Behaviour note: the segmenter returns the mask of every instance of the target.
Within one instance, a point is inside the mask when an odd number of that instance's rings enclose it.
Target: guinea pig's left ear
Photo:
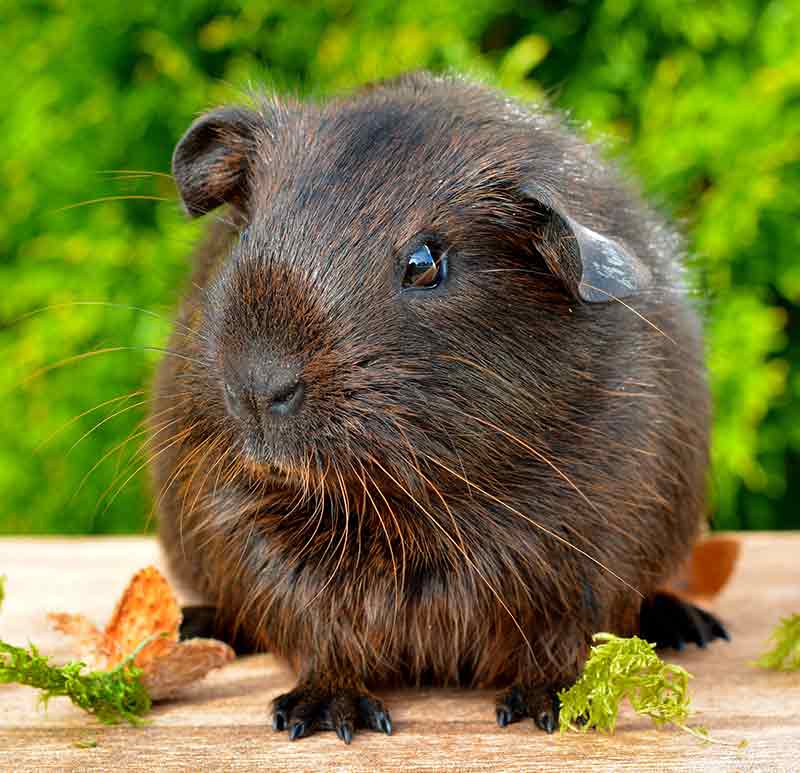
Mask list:
[[[633,295],[647,288],[652,280],[651,272],[626,245],[587,226],[569,214],[564,206],[553,196],[536,186],[527,186],[522,190],[527,198],[535,202],[537,211],[536,246],[551,271],[562,280],[567,288],[577,298],[589,303],[606,302]]]
[[[264,118],[255,111],[246,108],[231,107],[214,110],[198,118],[189,128],[176,146],[172,160],[172,171],[186,211],[193,217],[202,215],[225,203],[237,203],[246,197],[249,173],[259,132],[264,132]]]

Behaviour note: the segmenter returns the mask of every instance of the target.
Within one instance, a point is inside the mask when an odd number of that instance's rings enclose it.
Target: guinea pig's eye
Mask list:
[[[407,258],[405,273],[403,279],[403,289],[432,289],[438,286],[446,275],[446,254],[437,248],[426,243],[418,247]]]

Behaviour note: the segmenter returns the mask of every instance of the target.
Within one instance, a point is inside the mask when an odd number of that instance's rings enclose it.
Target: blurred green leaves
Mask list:
[[[6,150],[0,158],[0,184],[6,196],[0,222],[0,385],[5,415],[0,432],[0,532],[100,532],[141,530],[152,507],[140,449],[147,387],[157,356],[140,348],[164,345],[172,310],[187,276],[188,254],[203,225],[184,221],[168,173],[172,146],[197,113],[261,84],[302,95],[320,96],[413,68],[455,69],[487,80],[526,100],[546,96],[595,138],[601,137],[663,210],[676,216],[685,227],[708,321],[709,362],[716,405],[713,482],[715,522],[723,527],[800,527],[794,502],[800,498],[800,260],[800,5],[793,0],[616,0],[573,2],[370,0],[290,0],[112,4],[0,0],[0,95],[5,106],[0,119]],[[80,359],[35,375],[66,358],[113,347],[135,347]],[[75,206],[105,196],[114,200]]]

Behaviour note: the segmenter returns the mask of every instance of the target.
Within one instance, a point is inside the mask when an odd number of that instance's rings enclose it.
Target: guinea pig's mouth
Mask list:
[[[276,448],[266,448],[260,444],[244,443],[240,446],[238,456],[242,467],[252,482],[291,488],[321,487],[326,488],[356,485],[360,487],[363,474],[373,478],[380,472],[370,463],[347,458],[344,452],[328,455],[317,449],[294,455],[290,455]]]
[[[242,468],[253,478],[272,481],[278,479],[283,480],[302,474],[302,470],[309,467],[309,450],[297,442],[296,434],[302,435],[302,428],[265,426],[249,417],[227,416],[224,426],[224,430],[229,450],[238,460]]]
[[[394,467],[388,460],[380,460],[372,457],[361,459],[338,453],[328,456],[317,451],[303,462],[295,463],[241,456],[242,467],[251,484],[269,489],[295,492],[303,502],[321,496],[348,511],[357,511],[370,505],[376,507],[388,500],[417,502],[417,498],[426,499],[426,481]]]
[[[287,484],[294,480],[301,480],[303,476],[303,470],[300,465],[293,463],[288,460],[271,455],[264,454],[262,450],[251,448],[249,444],[245,444],[238,454],[243,468],[251,478],[266,483],[278,483]]]
[[[275,443],[266,443],[256,438],[248,438],[240,443],[237,449],[239,461],[244,472],[253,483],[286,488],[306,488],[312,485],[318,485],[325,477],[326,470],[334,466],[330,463],[325,463],[318,451],[313,452],[305,450],[285,448]]]

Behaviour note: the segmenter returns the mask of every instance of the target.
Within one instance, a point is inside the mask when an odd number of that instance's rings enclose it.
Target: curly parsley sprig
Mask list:
[[[772,649],[762,655],[755,663],[763,668],[781,671],[791,671],[800,670],[800,614],[795,614],[786,618],[782,618],[771,634],[770,638],[774,645]]]

